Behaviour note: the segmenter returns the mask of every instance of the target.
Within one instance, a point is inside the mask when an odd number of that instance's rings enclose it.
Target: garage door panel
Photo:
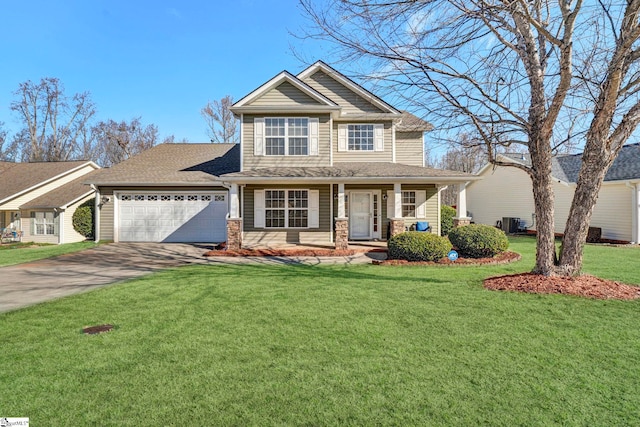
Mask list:
[[[226,193],[211,193],[207,194],[185,193],[147,194],[138,193],[120,198],[119,207],[119,241],[192,242],[219,242],[226,240],[226,216],[227,212]]]

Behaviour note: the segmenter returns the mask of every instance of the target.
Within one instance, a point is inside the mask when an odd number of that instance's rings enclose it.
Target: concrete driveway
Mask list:
[[[79,252],[17,265],[0,268],[0,312],[7,311],[49,300],[97,288],[115,282],[140,276],[163,269],[190,264],[211,262],[202,254],[211,249],[211,245],[179,244],[118,243],[120,244],[106,244]]]
[[[242,264],[247,263],[270,264],[304,264],[308,265],[331,264],[352,264],[371,263],[371,258],[378,258],[379,254],[368,255],[361,253],[352,256],[332,257],[224,257],[205,258],[203,254],[212,249],[211,245],[199,244],[161,243],[114,243],[104,244],[92,249],[28,263],[0,268],[0,312],[8,311],[65,296],[87,291],[120,281],[140,276],[164,269],[191,264]]]

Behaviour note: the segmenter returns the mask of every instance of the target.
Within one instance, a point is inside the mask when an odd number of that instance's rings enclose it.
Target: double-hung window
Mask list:
[[[348,127],[348,151],[374,151],[374,124],[350,124]]]
[[[309,190],[264,190],[265,208],[265,228],[307,228],[309,215]]]
[[[264,118],[265,132],[265,155],[270,156],[282,156],[286,155],[293,156],[304,156],[309,155],[309,119],[305,118]]]
[[[57,235],[56,218],[55,212],[31,212],[32,224],[33,222],[32,230],[33,235]]]
[[[415,218],[416,216],[416,191],[402,191],[402,217]]]

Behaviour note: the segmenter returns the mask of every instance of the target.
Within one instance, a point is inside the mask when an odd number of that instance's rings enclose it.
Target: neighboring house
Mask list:
[[[440,191],[450,184],[465,183],[479,178],[468,174],[424,167],[424,132],[432,129],[430,124],[410,114],[396,109],[322,62],[317,62],[296,76],[283,71],[235,103],[231,109],[240,120],[240,144],[162,144],[94,176],[89,182],[97,186],[103,201],[99,207],[100,239],[120,241],[185,241],[217,242],[227,240],[228,247],[280,244],[284,243],[325,244],[334,242],[337,247],[346,247],[348,240],[383,240],[421,221],[429,221],[433,233],[440,233]]]
[[[640,242],[639,212],[640,208],[640,144],[631,144],[623,147],[604,179],[592,217],[590,226],[602,228],[602,238],[621,241]],[[531,231],[536,229],[531,179],[524,171],[513,167],[486,165],[478,174],[484,178],[467,186],[467,207],[474,222],[494,225],[504,217],[520,218]],[[555,195],[555,232],[563,234],[572,201],[575,187],[581,165],[582,155],[562,155],[553,158],[552,170]],[[504,154],[499,160],[531,165],[529,155],[515,154]]]
[[[88,175],[99,168],[95,163],[87,161],[68,161],[64,162],[38,162],[24,163],[0,162],[0,228],[8,228],[22,235],[22,241],[59,244],[85,240],[85,237],[75,231],[72,224],[72,217],[77,207],[93,197],[95,191],[84,183]]]

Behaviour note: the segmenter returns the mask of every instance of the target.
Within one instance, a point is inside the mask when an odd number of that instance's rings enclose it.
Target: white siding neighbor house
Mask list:
[[[640,243],[640,143],[625,145],[605,177],[593,214],[590,226],[601,228],[603,239]],[[477,174],[484,178],[469,184],[466,189],[468,213],[476,223],[495,225],[504,218],[520,218],[521,228],[536,230],[531,180],[525,172],[515,167],[495,166],[488,164]],[[581,154],[556,156],[553,160],[553,169],[555,200],[555,231],[560,234],[564,232],[581,164]],[[530,161],[528,155],[505,154],[500,156],[500,160],[529,165]]]

